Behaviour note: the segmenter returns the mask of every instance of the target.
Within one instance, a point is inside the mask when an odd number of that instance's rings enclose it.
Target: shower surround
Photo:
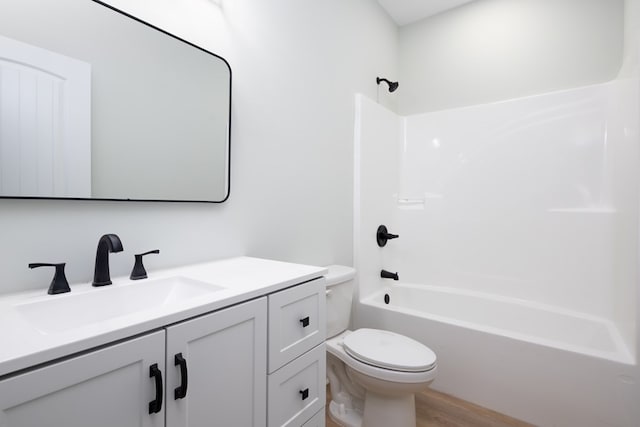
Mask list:
[[[541,426],[634,426],[640,416],[637,409],[638,389],[638,223],[640,155],[640,90],[637,78],[629,79],[494,103],[401,117],[360,96],[356,97],[355,160],[355,244],[359,289],[354,325],[390,329],[422,341],[436,351],[441,372],[433,387]],[[374,233],[381,223],[400,237],[379,249]],[[399,273],[399,283],[379,278],[381,268]]]

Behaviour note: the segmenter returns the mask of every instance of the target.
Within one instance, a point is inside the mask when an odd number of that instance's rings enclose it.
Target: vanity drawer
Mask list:
[[[325,346],[323,342],[322,344],[291,362],[269,376],[268,381],[268,427],[300,427],[315,414],[324,407],[326,398],[326,361]]]
[[[292,360],[324,341],[326,337],[326,303],[325,282],[324,278],[318,278],[307,283],[297,286],[269,295],[269,314],[268,341],[269,345],[268,358],[268,372],[273,372]]]
[[[325,427],[326,425],[325,412],[324,408],[323,408],[317,412],[312,418],[305,423],[302,427]]]

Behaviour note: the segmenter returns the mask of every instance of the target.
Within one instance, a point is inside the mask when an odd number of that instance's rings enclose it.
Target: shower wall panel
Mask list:
[[[615,321],[628,343],[634,337],[637,246],[639,145],[638,80],[630,79],[506,101],[405,117],[401,146],[399,195],[393,221],[394,231],[402,235],[402,243],[385,255],[387,262],[400,271],[404,281],[457,288],[522,299],[607,318]]]

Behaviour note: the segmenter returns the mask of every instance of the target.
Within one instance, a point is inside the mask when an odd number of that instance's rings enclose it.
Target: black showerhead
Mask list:
[[[376,81],[379,86],[382,81],[383,81],[387,83],[389,87],[389,92],[394,92],[399,87],[399,83],[397,82],[392,82],[385,78],[376,77]]]

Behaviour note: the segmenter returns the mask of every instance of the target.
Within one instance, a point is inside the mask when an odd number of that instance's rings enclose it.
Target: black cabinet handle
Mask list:
[[[175,366],[180,366],[181,384],[179,387],[175,388],[174,395],[176,400],[186,397],[188,384],[188,376],[187,363],[182,354],[183,353],[179,353],[174,356],[174,360]]]
[[[307,399],[309,395],[309,389],[307,388],[303,390],[300,390],[299,393],[301,394],[301,398],[303,401]]]
[[[156,399],[149,403],[149,414],[157,413],[161,411],[163,398],[163,387],[162,374],[157,364],[150,365],[150,378],[155,378],[155,383]]]
[[[309,322],[310,320],[309,316],[308,316],[304,318],[299,320],[301,323],[303,328],[309,326]]]

